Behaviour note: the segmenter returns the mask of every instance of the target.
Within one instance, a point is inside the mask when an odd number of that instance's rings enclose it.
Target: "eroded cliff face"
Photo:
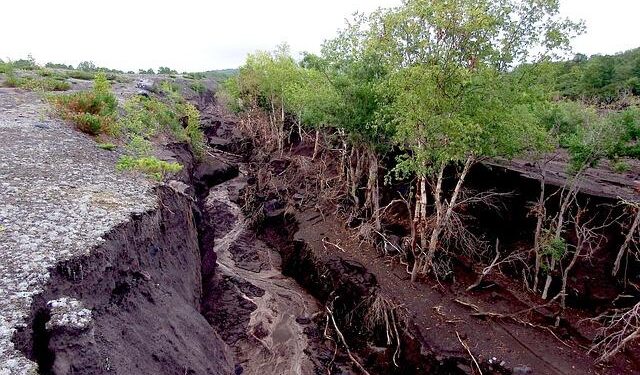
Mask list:
[[[85,256],[61,263],[50,271],[51,277],[44,291],[34,301],[29,325],[15,335],[14,340],[19,348],[39,364],[40,373],[69,374],[73,373],[94,374],[108,373],[127,374],[229,374],[234,372],[233,357],[228,347],[200,313],[201,279],[201,256],[198,244],[198,235],[191,198],[167,186],[159,186],[156,191],[158,199],[156,208],[136,216],[115,228],[104,237],[104,242]]]

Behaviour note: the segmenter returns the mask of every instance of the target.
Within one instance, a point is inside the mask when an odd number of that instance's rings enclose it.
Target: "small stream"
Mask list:
[[[211,188],[204,207],[215,217],[214,234],[214,250],[217,255],[217,277],[221,284],[219,294],[220,302],[216,306],[216,316],[226,332],[236,332],[224,338],[234,350],[238,364],[235,373],[250,374],[308,374],[314,372],[313,359],[304,351],[311,345],[304,330],[312,315],[320,310],[318,303],[293,280],[282,275],[280,255],[255,237],[254,233],[248,226],[240,207],[234,201],[244,182],[240,177]],[[232,303],[233,298],[241,303]]]

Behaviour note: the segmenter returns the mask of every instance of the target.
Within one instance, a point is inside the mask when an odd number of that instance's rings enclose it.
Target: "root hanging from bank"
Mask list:
[[[632,342],[640,337],[640,303],[627,310],[618,310],[599,316],[596,320],[604,321],[604,325],[599,331],[595,344],[590,348],[589,352],[594,352],[599,354],[598,361],[603,362],[610,359]]]
[[[325,310],[327,314],[327,326],[330,321],[336,334],[339,341],[343,346],[347,355],[357,368],[365,375],[370,375],[369,373],[362,365],[354,356],[351,351],[345,337],[339,328],[334,316],[333,311],[333,305],[337,297],[335,297],[330,303],[325,306]],[[325,328],[325,337],[331,339],[328,334],[328,330]],[[337,345],[336,348],[337,351]]]
[[[386,345],[390,346],[395,345],[396,348],[392,357],[392,361],[396,367],[400,367],[397,361],[399,359],[401,350],[401,343],[400,330],[398,325],[407,318],[404,313],[400,308],[401,306],[397,305],[387,298],[380,294],[375,294],[369,302],[369,307],[364,318],[366,328],[371,332],[381,329],[386,337]]]

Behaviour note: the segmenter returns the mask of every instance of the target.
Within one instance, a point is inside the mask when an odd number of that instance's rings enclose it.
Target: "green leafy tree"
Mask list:
[[[158,68],[158,74],[168,74],[166,75],[173,74],[177,74],[177,71],[168,67],[164,67],[162,66]]]
[[[546,98],[537,92],[528,77],[511,73],[509,68],[532,59],[538,60],[556,51],[567,49],[570,35],[581,29],[580,25],[558,17],[559,5],[557,0],[503,0],[499,1],[479,0],[432,1],[406,0],[403,6],[384,15],[381,22],[373,27],[379,37],[378,43],[392,72],[390,81],[393,92],[391,116],[396,125],[396,140],[407,151],[395,169],[402,174],[415,173],[418,177],[416,212],[414,217],[415,233],[420,233],[420,246],[413,245],[416,258],[411,279],[432,269],[435,255],[448,241],[442,241],[455,235],[451,223],[467,173],[474,163],[483,157],[509,157],[544,144],[544,132],[531,110]],[[446,198],[443,186],[447,166],[461,166],[453,191]],[[433,218],[427,219],[427,184],[432,185]],[[533,56],[532,51],[543,51]]]
[[[79,63],[77,67],[78,70],[90,72],[96,71],[97,69],[96,64],[91,61],[84,61],[80,63]]]

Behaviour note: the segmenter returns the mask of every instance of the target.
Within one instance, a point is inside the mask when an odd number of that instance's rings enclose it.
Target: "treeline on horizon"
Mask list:
[[[136,74],[134,71],[126,71],[97,66],[93,61],[82,61],[75,68],[73,65],[60,63],[48,62],[40,67],[30,55],[29,57],[12,61],[5,62],[0,58],[0,66],[2,66],[0,73],[7,69],[36,70],[44,68],[49,69],[58,69],[85,72],[90,73],[101,72],[115,74]],[[202,72],[182,72],[181,74],[187,78],[198,79],[211,78],[219,81],[223,81],[238,73],[238,69],[219,69],[217,70],[210,70]],[[146,69],[139,69],[137,74],[143,74],[179,75],[178,71],[169,67],[161,66],[156,71],[152,68]]]

